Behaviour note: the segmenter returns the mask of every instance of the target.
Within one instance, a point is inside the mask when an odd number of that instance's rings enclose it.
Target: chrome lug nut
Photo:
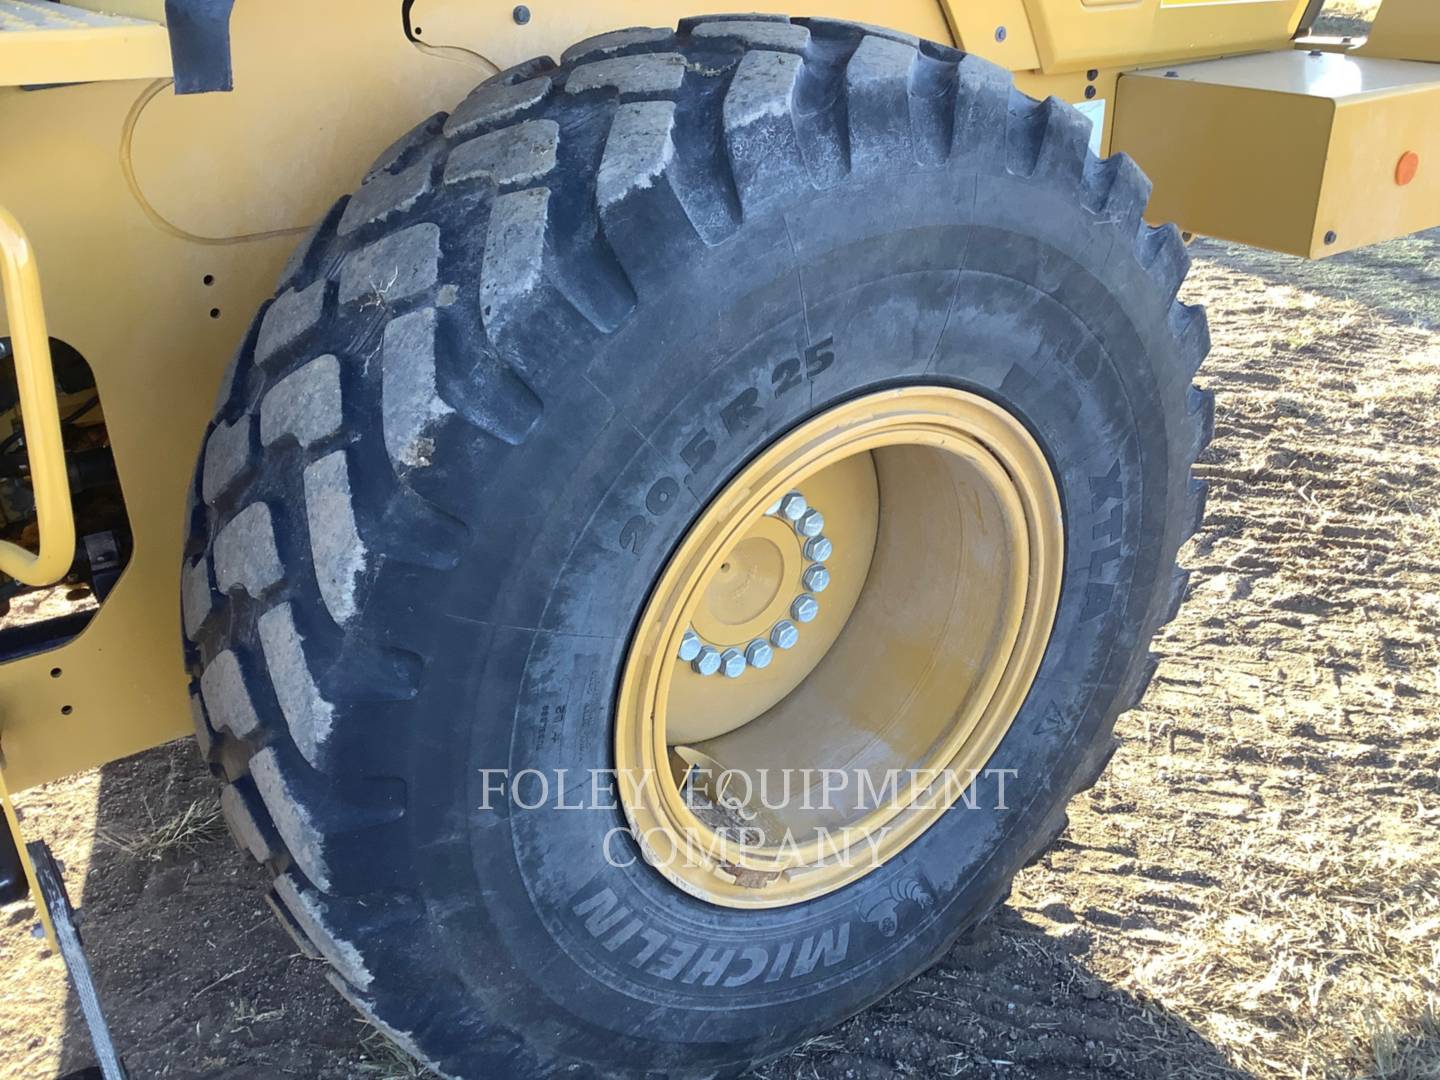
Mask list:
[[[721,668],[721,653],[712,646],[706,645],[700,649],[698,654],[692,662],[692,667],[695,672],[703,676],[709,676],[714,674]]]
[[[743,674],[747,666],[746,658],[738,649],[728,648],[720,656],[720,668],[724,676],[728,678],[738,678]]]
[[[803,546],[803,553],[806,558],[814,562],[824,562],[833,554],[833,544],[828,538],[822,535],[818,535],[806,540]]]
[[[807,591],[814,593],[823,592],[831,582],[831,574],[825,566],[818,564],[813,564],[806,569],[802,576],[802,582]]]
[[[796,523],[796,529],[802,536],[814,538],[820,535],[823,531],[825,522],[822,513],[815,509],[810,509],[803,513]]]
[[[797,627],[788,620],[779,620],[772,629],[770,639],[775,647],[786,650],[794,647],[798,640],[799,632]]]
[[[766,516],[777,516],[781,515],[783,498],[778,499],[767,508],[765,512]]]
[[[693,629],[687,629],[679,646],[678,657],[682,662],[688,663],[696,659],[702,650],[703,642]]]
[[[791,613],[794,619],[801,623],[808,623],[814,620],[819,612],[819,605],[817,600],[809,594],[802,594],[795,599],[791,606]]]
[[[798,492],[790,492],[780,500],[780,514],[793,523],[799,521],[808,509],[808,505],[804,497]]]
[[[773,649],[771,643],[763,639],[756,639],[749,643],[745,651],[745,659],[750,666],[760,670],[769,666],[773,658]]]

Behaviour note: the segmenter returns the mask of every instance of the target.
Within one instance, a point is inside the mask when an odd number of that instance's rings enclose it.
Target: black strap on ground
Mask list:
[[[43,842],[35,841],[26,845],[33,865],[41,900],[48,911],[62,955],[91,1037],[98,1063],[99,1077],[103,1080],[129,1080],[115,1047],[104,1016],[76,924],[75,915],[58,865]]]
[[[230,21],[234,0],[165,0],[165,11],[171,49],[175,92],[180,95],[232,90],[233,86],[230,39]]]

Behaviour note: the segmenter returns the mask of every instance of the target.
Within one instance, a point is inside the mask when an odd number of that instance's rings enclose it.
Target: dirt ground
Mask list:
[[[938,967],[847,1024],[763,1071],[764,1080],[878,1080],[883,1077],[1220,1077],[1440,1079],[1440,408],[1440,230],[1317,265],[1200,240],[1186,299],[1208,305],[1216,347],[1200,380],[1217,391],[1217,434],[1199,469],[1212,487],[1206,524],[1182,557],[1193,572],[1192,598],[1156,645],[1165,658],[1143,707],[1120,719],[1123,746],[1096,789],[1079,800],[1059,846],[1019,878],[1009,905]],[[138,1078],[385,1080],[425,1076],[351,1013],[269,916],[259,870],[225,836],[209,777],[190,745],[176,744],[25,795],[25,825],[64,861],[117,1040]],[[42,1080],[89,1062],[90,1051],[58,961],[43,957],[28,907],[0,911],[0,1079]]]

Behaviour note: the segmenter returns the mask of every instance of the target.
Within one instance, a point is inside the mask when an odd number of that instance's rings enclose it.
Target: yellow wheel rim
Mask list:
[[[1029,692],[1051,632],[1063,572],[1063,529],[1058,491],[1043,452],[1015,417],[982,397],[948,388],[920,387],[876,393],[835,407],[777,441],[744,469],[705,509],[662,571],[635,634],[622,675],[617,706],[616,761],[622,805],[646,860],[681,889],[718,906],[775,908],[813,898],[858,880],[905,849],[973,786]]]

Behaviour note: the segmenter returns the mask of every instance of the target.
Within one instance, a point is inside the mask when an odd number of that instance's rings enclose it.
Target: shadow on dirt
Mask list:
[[[180,742],[103,769],[94,850],[87,880],[69,882],[73,896],[83,897],[83,934],[117,1044],[136,1080],[235,1080],[290,1076],[319,1080],[399,1080],[424,1076],[374,1039],[325,981],[323,967],[300,956],[265,906],[263,874],[232,843],[217,814],[213,781],[190,744]],[[1216,1048],[1178,1020],[1095,978],[1085,967],[1090,933],[1078,928],[1055,937],[1007,907],[929,972],[833,1032],[755,1074],[765,1080],[878,1080],[899,1075],[930,1077],[1235,1077]],[[63,1068],[77,1070],[93,1062],[89,1038],[72,1000],[64,1039]]]
[[[885,1080],[897,1076],[1058,1080],[1081,1077],[1190,1078],[1194,1080],[1236,1080],[1249,1074],[1233,1070],[1216,1047],[1180,1019],[1096,978],[1085,964],[1091,933],[1079,928],[1058,936],[1006,906],[968,938],[958,943],[937,966],[844,1025],[755,1074],[760,1080]]]
[[[407,1073],[383,1071],[361,1053],[362,1023],[325,981],[323,966],[301,956],[265,904],[265,880],[260,868],[234,846],[219,816],[216,785],[188,740],[109,765],[102,770],[91,862],[85,881],[68,880],[71,896],[82,908],[81,929],[115,1041],[134,1080],[254,1080],[287,1075],[319,1080],[402,1078]],[[71,993],[63,1046],[63,1070],[79,1069],[94,1062],[93,1049]]]

